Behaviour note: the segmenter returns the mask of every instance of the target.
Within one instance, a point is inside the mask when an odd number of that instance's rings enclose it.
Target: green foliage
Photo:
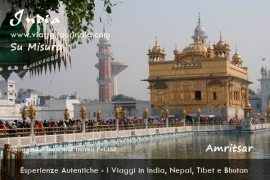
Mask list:
[[[119,95],[116,95],[112,97],[112,101],[136,101],[136,99],[132,97],[127,96],[122,94],[117,94]]]
[[[94,20],[95,2],[98,1],[103,1],[101,0],[37,0],[39,1],[33,0],[24,0],[25,4],[24,3],[25,9],[29,10],[29,13],[34,15],[38,14],[43,17],[46,17],[48,10],[58,12],[59,7],[61,2],[65,5],[66,15],[68,18],[68,28],[70,33],[72,32],[75,34],[88,33],[92,33],[93,31],[91,27],[93,27],[92,21]],[[103,11],[106,11],[109,15],[113,11],[110,9],[118,3],[112,4],[110,1],[112,0],[103,0],[104,6]],[[82,44],[82,38],[77,36],[70,37],[70,43],[74,49],[76,47],[74,43],[78,41],[78,44]],[[17,0],[5,0],[9,3],[20,6]],[[93,39],[93,37],[88,37],[87,43]],[[82,24],[86,21],[86,25]],[[101,16],[99,21],[102,21]]]
[[[251,89],[249,89],[249,94],[254,95],[255,95],[255,91]]]

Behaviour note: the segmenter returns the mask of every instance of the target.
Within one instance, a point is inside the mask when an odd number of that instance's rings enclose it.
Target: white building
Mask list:
[[[261,109],[263,113],[263,115],[265,111],[270,102],[270,69],[268,70],[267,71],[267,67],[262,67],[261,70],[261,75],[262,75],[261,79],[258,80],[261,82]]]
[[[254,118],[256,118],[256,114],[259,112],[261,116],[259,117],[264,118],[264,114],[266,110],[267,106],[269,106],[270,102],[270,69],[267,69],[267,67],[262,67],[261,70],[261,78],[257,80],[260,81],[261,87],[256,93],[255,95],[255,99],[251,99],[249,100],[251,105],[252,105],[253,110],[253,114]]]
[[[103,118],[110,119],[114,118],[114,110],[116,106],[121,106],[126,112],[127,118],[134,118],[134,116],[139,117],[137,118],[142,118],[143,111],[146,107],[149,111],[149,117],[152,113],[152,110],[149,101],[123,101],[119,102],[92,102],[83,104],[85,107],[87,111],[87,118],[92,119],[96,118],[96,113],[99,108],[101,111],[101,117]],[[82,105],[77,103],[78,104],[73,104],[74,106],[74,118],[76,119],[80,119],[80,112]]]
[[[21,108],[20,104],[15,104],[15,100],[17,96],[17,92],[15,88],[15,81],[10,80],[6,81],[4,80],[0,80],[0,119],[7,120],[15,120],[19,118],[20,118],[20,108]]]
[[[62,95],[58,98],[61,100],[68,99],[79,100],[80,98],[76,93],[76,92],[73,94],[66,95]]]
[[[38,90],[26,89],[21,89],[23,88],[19,89],[17,98],[16,99],[16,103],[21,104],[21,106],[31,107],[29,106],[32,105],[36,106],[40,104],[40,99],[38,98],[39,94],[40,93],[36,91]]]
[[[74,117],[74,109],[73,104],[79,104],[79,100],[69,99],[60,99],[58,100],[46,100],[44,106],[37,106],[35,107],[36,111],[36,119],[41,120],[48,120],[52,119],[55,120],[64,120],[64,116],[63,114],[67,108],[70,114],[70,119],[73,119]]]

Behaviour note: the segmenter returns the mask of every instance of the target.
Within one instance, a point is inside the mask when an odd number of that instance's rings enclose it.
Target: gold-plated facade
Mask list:
[[[186,114],[195,114],[198,106],[202,109],[202,114],[213,114],[217,117],[223,117],[227,119],[236,117],[240,119],[244,117],[244,109],[246,105],[246,99],[248,96],[248,85],[252,83],[248,79],[248,67],[242,67],[242,60],[237,51],[231,62],[230,57],[230,47],[228,43],[222,39],[221,34],[219,42],[212,47],[202,43],[198,35],[194,43],[185,48],[180,52],[176,47],[173,52],[174,56],[174,60],[158,60],[160,56],[161,52],[155,50],[156,47],[148,51],[149,77],[143,81],[149,81],[150,95],[150,103],[153,111],[157,111],[161,109],[161,107],[168,107],[170,111],[173,110],[180,110],[180,115],[184,115],[183,111],[185,108]]]

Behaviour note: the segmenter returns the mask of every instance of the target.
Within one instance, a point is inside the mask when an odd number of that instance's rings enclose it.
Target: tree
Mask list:
[[[254,95],[255,95],[255,91],[251,89],[249,89],[249,94]]]
[[[76,34],[84,33],[88,34],[94,32],[89,26],[93,26],[92,21],[94,20],[95,2],[100,0],[44,0],[25,0],[21,2],[23,2],[24,8],[28,10],[29,13],[34,15],[38,14],[43,17],[46,17],[48,10],[58,12],[61,2],[65,5],[65,9],[68,20],[68,26],[69,32],[72,32]],[[109,15],[113,11],[110,9],[118,3],[112,4],[110,0],[102,0],[104,3],[104,7],[103,11],[106,11]],[[82,44],[82,37],[76,36],[72,36],[69,40],[73,48],[77,47],[73,44],[78,41],[78,44]],[[16,0],[4,0],[7,2],[14,5],[21,7],[20,3]],[[90,36],[87,39],[87,43],[94,38]],[[87,24],[83,24],[84,21]],[[100,21],[102,21],[101,18],[100,16]]]
[[[121,94],[117,95],[116,95],[112,97],[112,101],[136,101],[136,99],[132,97],[131,97]]]

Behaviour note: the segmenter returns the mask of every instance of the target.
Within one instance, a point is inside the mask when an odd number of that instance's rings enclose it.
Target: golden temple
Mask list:
[[[207,36],[199,18],[199,21],[192,37],[195,41],[181,51],[175,47],[173,60],[165,60],[165,50],[160,48],[157,41],[152,49],[148,48],[149,77],[143,81],[149,81],[150,97],[150,103],[153,110],[153,115],[158,115],[161,109],[169,109],[172,114],[179,118],[182,117],[183,109],[188,114],[196,114],[198,107],[201,109],[201,114],[211,114],[218,118],[223,118],[228,120],[232,118],[244,119],[244,108],[250,109],[250,105],[248,101],[248,85],[252,83],[248,79],[248,67],[242,67],[243,61],[237,50],[230,59],[230,45],[223,39],[220,31],[220,40],[212,45],[206,43]]]

